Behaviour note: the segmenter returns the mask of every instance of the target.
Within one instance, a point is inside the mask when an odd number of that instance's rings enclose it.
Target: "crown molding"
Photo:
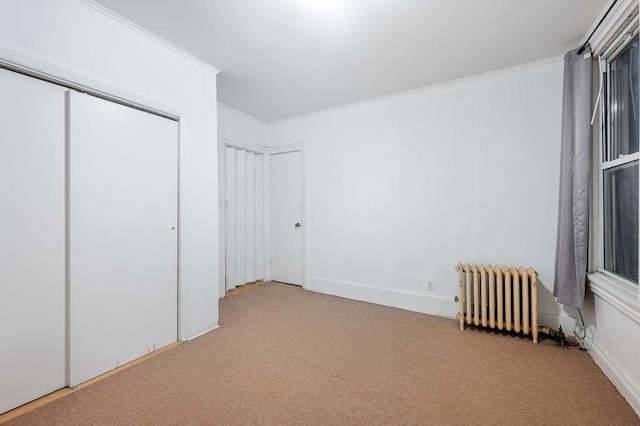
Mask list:
[[[258,124],[265,125],[266,127],[267,123],[266,122],[256,117],[238,109],[230,106],[218,100],[217,103],[219,109],[224,109],[232,112],[245,118]]]
[[[545,65],[562,61],[564,60],[564,55],[560,55],[533,62],[523,64],[482,73],[417,88],[351,103],[331,108],[323,109],[307,113],[297,115],[269,122],[266,123],[269,126],[305,117],[306,118],[359,106],[405,97],[416,95],[421,93],[466,83],[472,81],[490,78],[518,71]]]
[[[130,21],[115,13],[109,9],[97,3],[93,0],[77,0],[80,2],[89,7],[90,7],[117,22],[131,29],[164,47],[200,66],[216,74],[220,73],[220,70],[179,48],[163,39],[144,29]]]

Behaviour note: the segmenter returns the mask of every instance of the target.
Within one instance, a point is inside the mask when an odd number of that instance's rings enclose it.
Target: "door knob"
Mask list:
[[[300,227],[301,225],[299,222],[294,225],[296,229]]]

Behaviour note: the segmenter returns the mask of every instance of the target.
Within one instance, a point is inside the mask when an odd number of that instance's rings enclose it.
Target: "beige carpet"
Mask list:
[[[557,348],[548,340],[534,346],[529,340],[471,330],[459,331],[457,321],[318,294],[282,284],[267,283],[223,299],[220,305],[220,328],[10,421],[7,425],[267,424],[282,425],[322,424],[403,424],[603,425],[640,425],[638,417],[587,354],[574,348]]]

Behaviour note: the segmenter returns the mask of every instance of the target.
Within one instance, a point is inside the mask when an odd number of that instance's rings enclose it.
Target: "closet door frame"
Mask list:
[[[223,298],[226,293],[226,227],[227,193],[226,186],[227,182],[226,175],[227,170],[226,157],[226,148],[233,148],[256,154],[263,155],[263,192],[264,196],[263,209],[263,229],[265,277],[265,281],[270,280],[270,266],[268,260],[270,258],[269,233],[269,225],[270,216],[268,211],[269,201],[269,175],[268,171],[269,157],[269,152],[268,148],[259,147],[225,135],[219,134],[218,139],[219,177],[219,221],[220,225],[219,252],[221,253],[220,260],[219,299]]]
[[[176,121],[178,125],[178,138],[177,142],[178,154],[177,184],[178,188],[178,218],[177,241],[177,259],[178,263],[177,284],[178,294],[177,319],[178,341],[183,342],[189,339],[188,314],[186,306],[187,300],[187,290],[181,283],[181,230],[182,226],[181,209],[181,141],[184,130],[181,124],[185,117],[184,110],[178,106],[169,105],[152,100],[134,93],[103,82],[43,60],[0,46],[0,67],[15,72],[73,90],[86,93],[113,102]]]

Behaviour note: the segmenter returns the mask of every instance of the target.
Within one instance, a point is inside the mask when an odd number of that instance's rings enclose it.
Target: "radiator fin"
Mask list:
[[[526,335],[531,334],[534,342],[538,342],[537,282],[537,272],[531,268],[484,265],[459,263],[456,267],[459,280],[459,313],[460,329],[463,330],[466,324],[501,330],[512,331]]]

